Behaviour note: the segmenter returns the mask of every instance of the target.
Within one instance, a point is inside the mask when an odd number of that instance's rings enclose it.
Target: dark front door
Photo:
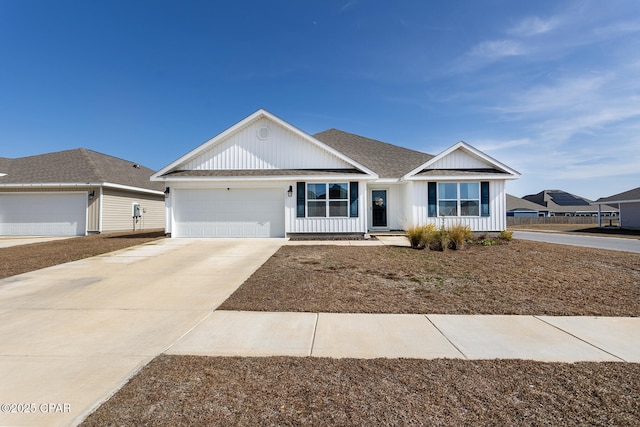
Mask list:
[[[372,190],[372,227],[387,227],[387,190]]]

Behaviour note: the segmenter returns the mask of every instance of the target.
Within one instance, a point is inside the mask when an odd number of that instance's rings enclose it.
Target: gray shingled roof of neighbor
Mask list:
[[[167,173],[162,176],[173,177],[260,177],[283,176],[306,176],[347,175],[367,175],[356,169],[261,169],[259,170],[180,170]]]
[[[595,203],[599,203],[606,202],[610,203],[613,202],[618,202],[636,200],[640,200],[640,187],[638,187],[621,193],[619,193],[611,196],[598,199]]]
[[[108,183],[159,191],[164,191],[164,184],[148,180],[154,171],[141,165],[134,167],[136,163],[83,148],[68,150],[13,159],[0,158],[0,173],[8,174],[0,177],[0,186],[4,184],[56,184],[67,183],[71,184],[102,183]]]
[[[506,205],[508,211],[517,210],[542,211],[550,211],[546,206],[535,203],[506,193]]]
[[[345,155],[376,173],[381,178],[399,178],[423,164],[432,159],[433,155],[413,150],[334,129],[330,129],[313,135],[313,137]]]

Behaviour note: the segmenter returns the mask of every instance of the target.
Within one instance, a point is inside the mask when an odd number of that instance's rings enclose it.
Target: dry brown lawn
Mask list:
[[[473,361],[451,360],[378,359],[374,360],[276,357],[266,358],[216,358],[180,356],[159,356],[85,421],[84,426],[361,426],[403,425],[416,426],[453,426],[476,425],[515,426],[525,425],[542,426],[640,426],[640,364],[604,363],[559,364],[514,360]]]
[[[43,268],[68,262],[103,254],[165,237],[163,230],[144,230],[146,231],[96,234],[60,240],[4,248],[0,248],[0,279]]]
[[[398,247],[284,246],[235,292],[219,309],[229,310],[379,313],[498,314],[613,316],[640,316],[640,255],[636,254],[527,241],[513,241],[508,244],[488,246],[473,245],[459,251],[437,252]]]

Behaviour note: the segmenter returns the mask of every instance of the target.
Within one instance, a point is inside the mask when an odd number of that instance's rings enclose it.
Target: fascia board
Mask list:
[[[589,204],[594,205],[599,205],[618,204],[632,203],[636,203],[640,202],[640,199],[633,199],[629,200],[616,200],[597,202],[592,202]]]
[[[481,181],[493,181],[510,180],[514,180],[519,178],[519,176],[507,175],[490,176],[484,175],[433,175],[429,176],[422,176],[418,177],[416,176],[408,178],[407,180],[414,181]]]
[[[64,187],[76,187],[80,188],[91,187],[105,187],[152,194],[160,195],[165,194],[161,191],[148,189],[105,182],[95,182],[79,183],[22,183],[0,184],[0,188],[15,188],[26,187],[31,188]]]
[[[339,180],[342,181],[372,181],[374,178],[367,176],[354,177],[353,175],[302,175],[298,176],[292,175],[284,175],[282,176],[258,176],[236,177],[185,177],[165,178],[163,181],[167,183],[175,182],[179,182],[183,183],[188,182],[249,182],[254,181],[258,182],[271,181],[329,181],[334,182]]]
[[[330,147],[283,120],[263,109],[261,109],[197,147],[157,172],[150,177],[151,181],[160,181],[161,176],[200,153],[204,151],[251,122],[263,116],[302,138],[324,150],[329,152],[349,164],[375,178],[379,176],[374,172],[336,150]]]
[[[463,141],[459,141],[459,142],[450,147],[423,164],[403,176],[403,179],[415,179],[414,175],[440,160],[459,148],[461,148],[489,163],[495,167],[513,176],[511,179],[516,179],[520,177],[520,173],[486,154]]]
[[[165,194],[161,191],[157,190],[145,189],[143,188],[124,185],[105,182],[101,185],[108,188],[120,189],[130,191],[140,192],[150,194],[161,195]]]

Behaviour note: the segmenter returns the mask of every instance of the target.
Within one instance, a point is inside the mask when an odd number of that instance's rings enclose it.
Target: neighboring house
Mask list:
[[[80,148],[70,150],[13,159],[0,158],[0,235],[82,235],[93,233],[158,228],[164,228],[164,185],[148,180],[153,171],[134,163],[86,149]]]
[[[599,226],[602,226],[601,220],[602,218],[602,208],[612,204],[617,204],[619,207],[619,213],[620,227],[625,228],[640,229],[640,187],[631,190],[607,197],[598,199],[598,200],[592,203],[597,206],[599,215]]]
[[[501,231],[506,227],[505,180],[519,178],[516,171],[463,142],[458,143],[436,156],[415,151],[333,129],[311,136],[264,110],[258,111],[176,160],[153,175],[151,179],[167,185],[167,222],[165,228],[174,237],[277,237],[320,234],[364,235],[369,232],[406,229],[409,225],[431,223],[465,224],[478,231]]]
[[[544,190],[534,195],[527,195],[522,198],[546,207],[550,216],[598,216],[598,207],[591,205],[591,200],[560,190]],[[613,217],[617,217],[618,213],[618,209],[604,205],[602,212],[603,216]]]
[[[545,206],[508,194],[506,194],[507,217],[545,217],[549,216],[549,209]]]

